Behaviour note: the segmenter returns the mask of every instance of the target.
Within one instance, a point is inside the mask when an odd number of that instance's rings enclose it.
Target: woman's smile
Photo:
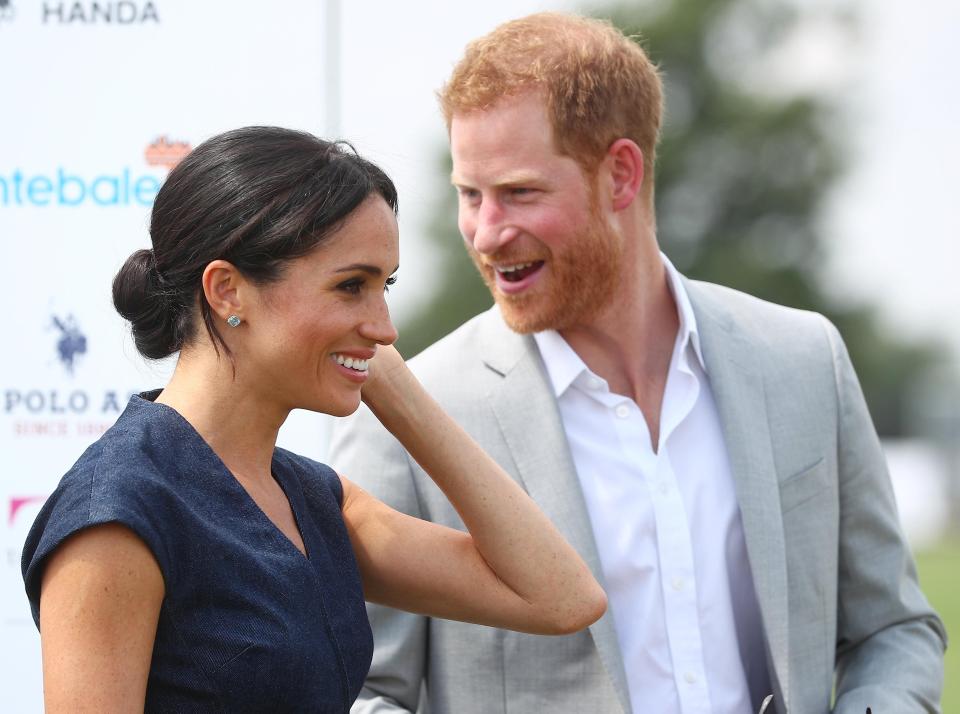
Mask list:
[[[361,353],[357,351],[343,352],[339,352],[331,354],[331,358],[336,365],[339,372],[348,379],[357,383],[361,384],[366,381],[368,374],[369,362],[375,353],[375,350],[366,350]]]

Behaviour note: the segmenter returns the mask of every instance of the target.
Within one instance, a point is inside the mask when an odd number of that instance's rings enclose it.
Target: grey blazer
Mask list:
[[[823,316],[777,306],[719,286],[687,281],[710,383],[725,435],[766,642],[765,655],[777,712],[799,714],[828,712],[836,674],[836,712],[939,712],[946,634],[918,587],[913,562],[901,531],[884,459],[857,380],[838,332]],[[432,714],[631,713],[623,665],[610,612],[584,632],[562,637],[541,637],[407,614],[372,605],[368,609],[376,640],[370,676],[353,713],[415,711],[424,685]],[[411,366],[438,401],[528,492],[604,582],[588,516],[548,378],[533,339],[510,332],[496,308],[479,315],[411,361]],[[462,530],[462,522],[438,488],[365,407],[335,427],[329,463],[396,509]],[[756,711],[765,692],[752,692]]]

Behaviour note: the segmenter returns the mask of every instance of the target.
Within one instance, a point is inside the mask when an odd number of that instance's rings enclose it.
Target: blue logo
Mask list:
[[[74,207],[89,203],[106,207],[131,206],[151,206],[162,182],[155,176],[147,174],[136,176],[130,168],[126,167],[116,173],[89,177],[76,175],[59,166],[55,173],[26,175],[18,168],[7,176],[0,175],[0,206],[48,206],[52,205]]]
[[[58,358],[71,376],[74,372],[75,362],[78,356],[87,353],[87,338],[80,330],[73,315],[69,315],[63,320],[54,315],[52,319],[53,324],[60,332],[60,337],[57,343]]]
[[[85,175],[59,166],[38,172],[27,172],[18,167],[11,170],[0,169],[0,208],[15,206],[54,207],[74,207],[90,205],[102,207],[151,207],[161,187],[164,173],[171,171],[193,148],[188,142],[179,140],[172,141],[163,135],[147,145],[142,155],[148,167],[148,173],[128,165],[92,175]],[[0,0],[2,4],[10,0]]]

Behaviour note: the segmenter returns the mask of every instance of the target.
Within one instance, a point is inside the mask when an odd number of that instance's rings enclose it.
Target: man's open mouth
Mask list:
[[[502,279],[508,282],[518,282],[537,271],[543,265],[543,261],[535,261],[531,262],[519,263],[512,265],[496,267],[496,271]]]

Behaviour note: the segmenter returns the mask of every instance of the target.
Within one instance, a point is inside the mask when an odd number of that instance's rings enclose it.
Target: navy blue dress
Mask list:
[[[156,392],[133,397],[116,424],[81,456],[43,507],[26,540],[21,566],[35,621],[39,624],[40,583],[46,558],[66,537],[89,526],[114,522],[127,526],[147,544],[159,564],[165,585],[146,693],[146,712],[346,712],[358,694],[372,659],[372,641],[358,569],[341,514],[342,487],[336,474],[328,467],[278,448],[273,456],[273,474],[287,496],[309,557],[305,557],[259,508],[197,432],[173,409],[152,402]]]

